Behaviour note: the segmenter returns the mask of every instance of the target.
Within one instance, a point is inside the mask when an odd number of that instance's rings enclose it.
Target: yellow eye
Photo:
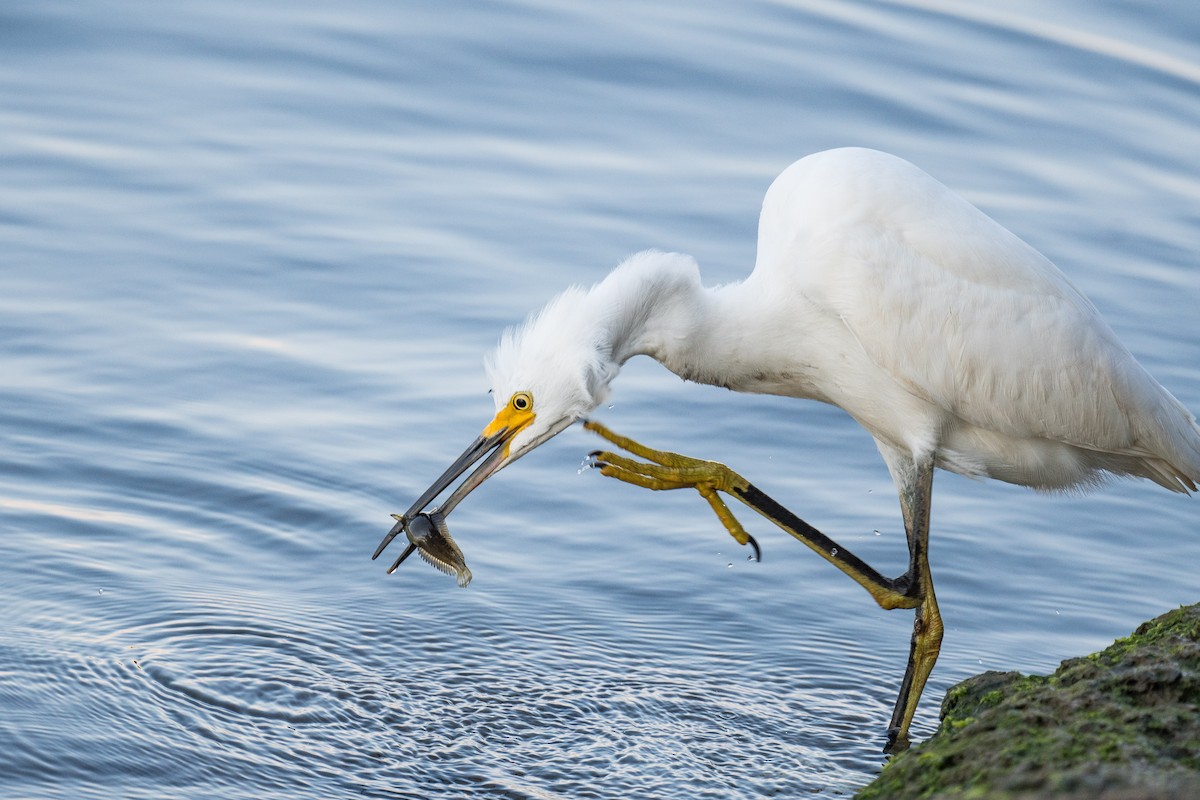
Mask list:
[[[518,392],[513,395],[510,401],[510,405],[514,410],[523,412],[532,409],[533,401],[531,394],[527,392]]]

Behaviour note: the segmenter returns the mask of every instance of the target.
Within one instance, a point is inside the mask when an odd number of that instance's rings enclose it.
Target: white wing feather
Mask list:
[[[760,234],[759,270],[777,271],[790,263],[790,279],[813,304],[841,319],[871,361],[910,393],[975,428],[1017,439],[1042,439],[1096,452],[1098,468],[1137,472],[1178,490],[1200,476],[1200,434],[1190,413],[1143,370],[1090,303],[1047,258],[938,182],[901,159],[869,150],[841,150],[803,159],[783,174],[767,195]],[[1127,459],[1167,462],[1130,469]]]

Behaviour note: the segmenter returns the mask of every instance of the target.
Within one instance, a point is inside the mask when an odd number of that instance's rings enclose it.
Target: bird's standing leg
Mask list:
[[[885,751],[891,753],[901,752],[909,747],[908,731],[926,682],[937,660],[943,636],[943,624],[937,604],[928,561],[928,539],[932,491],[933,457],[919,461],[906,457],[900,459],[892,452],[888,461],[897,484],[909,548],[910,560],[908,575],[920,603],[916,610],[907,667],[889,726]]]
[[[890,580],[768,496],[723,464],[651,449],[616,434],[597,422],[587,421],[585,427],[632,454],[647,459],[650,463],[640,462],[609,452],[592,453],[594,463],[604,475],[654,490],[695,488],[708,500],[731,535],[741,543],[753,541],[716,494],[719,490],[734,496],[825,558],[866,589],[882,608],[917,608],[909,660],[889,729],[885,752],[896,753],[908,747],[908,730],[923,689],[937,657],[942,637],[942,624],[934,596],[927,558],[929,507],[932,485],[932,460],[919,465],[911,461],[898,467],[902,506],[909,546],[909,571],[897,578]]]

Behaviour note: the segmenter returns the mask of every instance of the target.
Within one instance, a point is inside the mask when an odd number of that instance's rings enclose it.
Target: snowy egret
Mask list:
[[[1048,259],[937,181],[899,157],[851,147],[814,154],[791,165],[771,184],[762,206],[755,270],[741,283],[706,289],[690,256],[650,251],[634,255],[591,289],[570,288],[504,338],[488,364],[497,412],[480,436],[398,521],[375,555],[469,467],[482,462],[438,508],[443,516],[487,478],[597,408],[622,365],[634,355],[648,355],[684,379],[749,392],[816,400],[840,407],[871,433],[897,487],[909,551],[909,569],[894,580],[884,576],[723,465],[650,449],[588,421],[588,427],[637,458],[604,451],[592,455],[602,474],[651,489],[697,488],[729,531],[742,544],[753,542],[717,493],[735,497],[813,549],[865,588],[881,607],[916,609],[909,661],[888,731],[887,751],[906,748],[910,723],[940,649],[943,631],[926,554],[934,467],[1046,490],[1092,487],[1112,475],[1143,476],[1175,492],[1194,491],[1200,478],[1200,431],[1192,414],[1142,368],[1088,301]],[[424,539],[409,532],[410,551]]]

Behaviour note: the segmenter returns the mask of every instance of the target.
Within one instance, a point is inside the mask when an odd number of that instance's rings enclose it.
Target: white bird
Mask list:
[[[1193,415],[1142,368],[1088,301],[1047,258],[933,178],[897,156],[849,147],[818,153],[795,162],[771,184],[762,206],[755,269],[743,282],[712,288],[702,287],[697,264],[686,255],[648,251],[632,256],[592,289],[570,288],[504,338],[488,364],[497,412],[482,434],[398,521],[375,555],[474,462],[483,462],[438,508],[443,516],[489,476],[584,417],[602,403],[621,366],[633,356],[648,355],[686,380],[828,403],[842,408],[873,436],[898,490],[909,546],[910,568],[897,579],[886,578],[721,464],[651,450],[589,422],[587,426],[646,462],[607,452],[592,455],[603,473],[649,489],[697,488],[741,543],[753,542],[716,494],[723,491],[757,510],[862,584],[883,608],[916,608],[910,658],[888,732],[888,751],[906,748],[910,722],[941,645],[942,629],[926,555],[933,467],[1048,490],[1091,487],[1116,474],[1147,478],[1175,492],[1194,491],[1200,478],[1200,430]]]

